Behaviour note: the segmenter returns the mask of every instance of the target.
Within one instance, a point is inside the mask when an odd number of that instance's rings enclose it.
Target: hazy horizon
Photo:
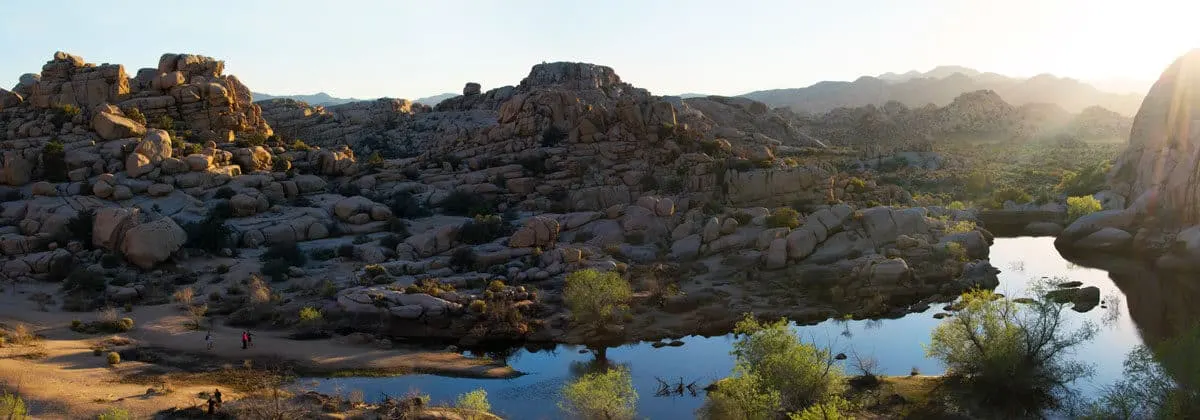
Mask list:
[[[326,93],[339,98],[401,97],[413,99],[460,91],[466,82],[480,82],[485,90],[518,83],[535,63],[578,60],[612,67],[626,81],[660,95],[691,93],[737,95],[759,90],[805,87],[820,81],[853,80],[861,76],[929,70],[942,65],[956,65],[1018,78],[1046,73],[1085,81],[1105,90],[1152,83],[1169,63],[1200,43],[1200,34],[1188,31],[1190,19],[1200,6],[1155,0],[1121,6],[1070,0],[1048,4],[1027,0],[999,4],[937,0],[916,0],[901,7],[883,0],[821,4],[772,0],[755,7],[704,0],[677,7],[663,2],[650,4],[621,0],[593,7],[576,3],[526,0],[501,3],[454,1],[431,3],[345,1],[332,8],[317,0],[244,4],[225,0],[179,4],[172,16],[153,17],[160,3],[137,0],[89,3],[52,0],[6,4],[7,14],[0,18],[0,49],[6,52],[0,67],[0,87],[11,88],[22,73],[36,73],[56,50],[67,51],[94,63],[122,63],[131,76],[140,68],[156,66],[162,52],[206,54],[226,61],[226,73],[236,75],[254,91],[274,95]],[[59,21],[72,22],[72,31],[47,31],[43,20],[24,18],[45,15],[50,9]]]

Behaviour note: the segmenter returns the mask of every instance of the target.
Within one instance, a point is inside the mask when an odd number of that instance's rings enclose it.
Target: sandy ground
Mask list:
[[[7,286],[0,296],[0,324],[24,323],[44,338],[34,347],[7,347],[0,350],[0,384],[10,389],[18,389],[31,406],[31,413],[39,418],[91,418],[113,405],[128,409],[142,417],[172,407],[188,407],[203,403],[196,395],[202,391],[209,391],[218,384],[180,388],[166,395],[145,397],[148,386],[116,383],[122,372],[138,368],[138,363],[125,362],[115,367],[108,367],[103,358],[92,355],[93,343],[106,337],[81,334],[68,329],[72,320],[93,321],[97,313],[44,312],[28,297],[33,291],[52,291],[54,285],[21,285],[16,295]],[[254,331],[254,347],[243,350],[240,343],[240,329],[218,325],[214,331],[215,345],[212,351],[205,350],[204,332],[186,328],[187,318],[176,305],[134,307],[134,312],[120,314],[135,319],[136,328],[123,336],[133,340],[133,344],[187,352],[208,352],[217,357],[238,361],[247,356],[276,356],[320,370],[371,369],[394,371],[411,371],[471,377],[507,377],[517,374],[512,369],[483,360],[470,359],[454,352],[383,350],[372,347],[338,343],[332,340],[298,341],[286,339],[283,333]],[[22,355],[43,351],[44,357],[30,358]],[[227,398],[235,398],[232,392],[222,389]]]

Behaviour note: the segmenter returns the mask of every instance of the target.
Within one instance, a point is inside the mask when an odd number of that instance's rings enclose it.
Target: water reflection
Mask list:
[[[1013,298],[1029,295],[1029,285],[1045,278],[1060,277],[1100,289],[1105,306],[1082,314],[1071,312],[1072,322],[1092,322],[1102,326],[1094,341],[1081,346],[1072,358],[1094,364],[1096,374],[1077,387],[1085,395],[1095,395],[1100,388],[1119,379],[1125,355],[1142,341],[1132,322],[1136,321],[1147,337],[1162,336],[1186,319],[1197,320],[1200,308],[1188,305],[1200,296],[1195,286],[1188,287],[1187,297],[1156,281],[1139,280],[1135,272],[1119,270],[1112,280],[1105,271],[1065,261],[1053,247],[1053,238],[997,238],[990,252],[993,265],[1004,269],[997,292]],[[528,375],[506,380],[470,379],[415,375],[393,378],[345,378],[318,381],[318,391],[362,389],[368,397],[386,392],[395,396],[415,387],[432,396],[434,402],[451,403],[457,395],[478,388],[486,388],[494,410],[509,417],[526,419],[561,418],[556,405],[563,384],[598,367],[592,353],[580,354],[578,346],[559,346],[555,350],[532,352],[523,349],[494,355]],[[699,388],[729,374],[733,366],[731,336],[683,338],[684,346],[655,348],[647,342],[610,348],[607,355],[610,363],[628,367],[639,395],[638,418],[690,418],[703,401],[704,393],[659,393],[664,381],[671,385],[696,383]],[[941,374],[945,367],[923,355],[932,329],[942,321],[932,317],[943,310],[939,304],[927,310],[896,319],[862,320],[833,320],[815,325],[793,327],[803,339],[831,349],[835,353],[855,354],[876,359],[883,375],[908,375],[914,370],[924,374]]]

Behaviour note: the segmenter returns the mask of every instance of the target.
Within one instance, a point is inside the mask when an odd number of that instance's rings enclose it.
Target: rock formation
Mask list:
[[[318,306],[332,318],[349,320],[366,313],[389,320],[389,332],[399,335],[448,337],[470,342],[492,338],[576,341],[558,294],[568,273],[587,268],[619,272],[641,282],[644,272],[676,284],[681,293],[646,307],[651,321],[625,338],[691,334],[699,327],[727,328],[746,311],[772,311],[799,319],[822,319],[842,313],[873,315],[900,311],[974,287],[994,285],[995,272],[986,261],[990,234],[971,225],[975,214],[936,208],[891,208],[868,202],[911,202],[900,188],[850,179],[804,153],[827,146],[803,132],[798,115],[744,99],[713,97],[681,99],[657,97],[622,80],[612,68],[584,63],[536,64],[519,84],[487,90],[474,82],[433,108],[398,98],[321,107],[283,98],[252,104],[248,91],[212,57],[170,54],[130,79],[120,66],[93,66],[61,52],[37,75],[0,94],[0,199],[0,252],[11,257],[4,274],[25,280],[103,275],[109,291],[102,299],[128,301],[155,295],[164,275],[183,283],[208,275],[213,283],[225,281],[220,271],[186,272],[197,255],[258,259],[255,270],[292,290],[323,289],[298,294],[277,310],[297,313],[300,305]],[[992,113],[1017,114],[986,92],[967,97],[942,114],[970,124],[944,123],[965,130],[1002,130],[985,119]],[[229,315],[246,323],[256,319],[250,304]],[[777,305],[780,283],[796,305]],[[232,278],[230,289],[252,282]],[[972,227],[950,231],[951,221]]]

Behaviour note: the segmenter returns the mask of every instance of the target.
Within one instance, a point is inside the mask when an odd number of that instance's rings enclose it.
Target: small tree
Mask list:
[[[737,359],[733,378],[747,378],[734,380],[731,393],[723,393],[718,386],[716,406],[753,408],[754,413],[768,409],[762,405],[777,400],[774,411],[795,412],[816,404],[821,404],[840,394],[844,387],[845,375],[835,363],[831,352],[803,342],[788,329],[787,321],[783,319],[770,323],[761,323],[747,315],[737,326],[735,332],[740,335],[732,353]]]
[[[460,395],[459,395],[456,401],[455,406],[458,408],[486,412],[490,412],[491,406],[487,398],[487,392],[483,389],[477,389]]]
[[[621,313],[628,308],[628,304],[632,296],[632,291],[628,282],[615,272],[600,272],[591,268],[574,272],[567,276],[564,292],[564,300],[571,313],[573,321],[577,327],[587,328],[592,336],[604,336],[612,325],[620,325],[623,321]],[[605,359],[604,350],[599,350],[596,355],[600,359]]]
[[[562,390],[564,400],[558,404],[560,408],[574,418],[595,419],[632,419],[636,412],[637,395],[633,388],[631,376],[627,369],[615,368],[599,373],[590,373],[566,385]]]
[[[27,408],[23,399],[16,395],[5,391],[0,397],[0,419],[9,420],[23,420],[28,418]]]
[[[1072,393],[1066,384],[1090,374],[1089,366],[1062,358],[1071,349],[1091,339],[1096,334],[1096,328],[1087,322],[1077,331],[1067,331],[1062,312],[1065,306],[1045,298],[1041,285],[1033,288],[1044,297],[1021,305],[986,290],[971,291],[961,296],[963,307],[954,317],[947,318],[933,332],[927,354],[942,361],[947,367],[950,378],[965,383],[968,394],[990,409],[1015,411],[1008,414],[1019,416],[1037,413],[1046,408],[1058,408],[1063,398]]]

